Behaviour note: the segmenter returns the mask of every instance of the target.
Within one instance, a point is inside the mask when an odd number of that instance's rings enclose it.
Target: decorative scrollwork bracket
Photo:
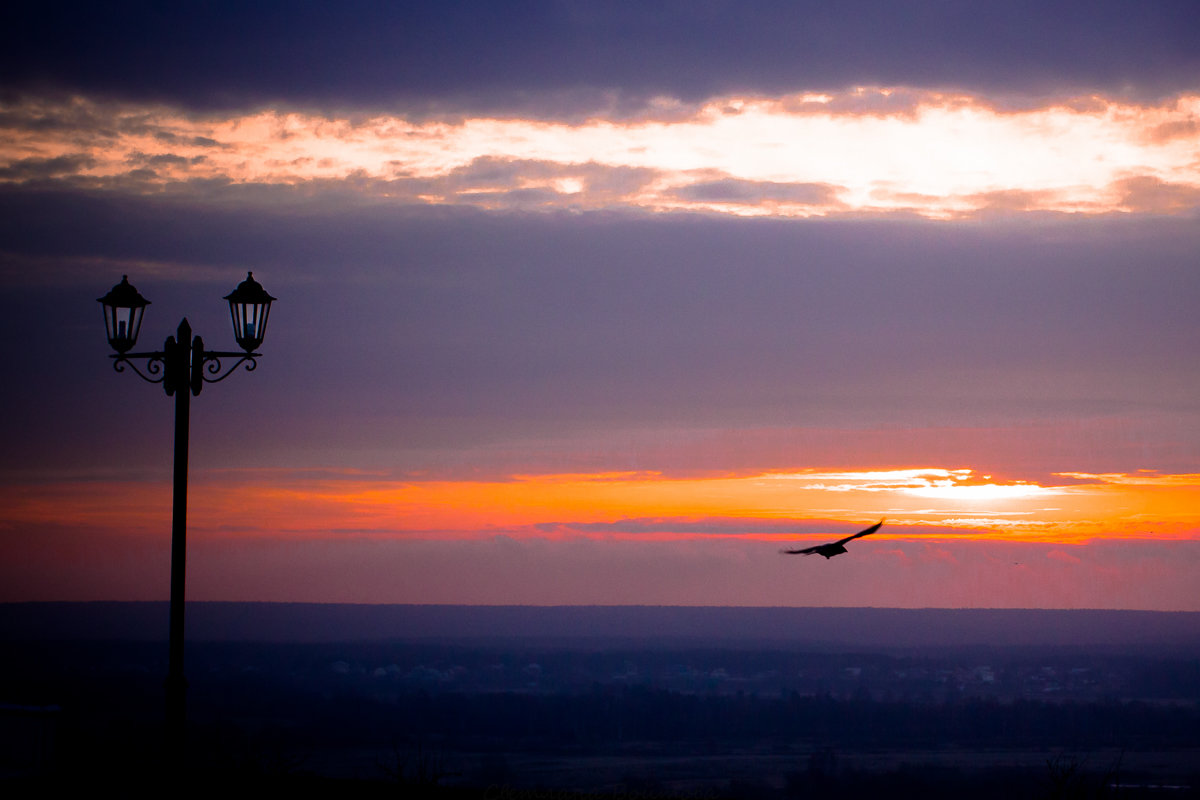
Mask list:
[[[167,355],[163,352],[112,354],[114,371],[121,373],[125,371],[126,366],[146,382],[157,384],[163,383],[167,372],[166,365]],[[136,362],[131,359],[146,359],[145,371],[139,368]]]
[[[193,365],[193,393],[198,395],[204,383],[216,383],[224,380],[244,364],[246,372],[253,372],[257,366],[256,358],[262,355],[258,353],[235,352],[229,351],[200,351],[198,357],[194,356]],[[222,365],[221,358],[236,358],[237,360],[224,370]]]

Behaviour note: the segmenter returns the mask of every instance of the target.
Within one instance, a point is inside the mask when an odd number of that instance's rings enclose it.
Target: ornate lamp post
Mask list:
[[[190,397],[200,393],[204,384],[222,381],[244,363],[246,371],[253,371],[261,354],[254,351],[262,344],[273,297],[250,275],[225,298],[229,303],[235,339],[244,352],[205,350],[201,337],[193,335],[186,317],[180,323],[175,336],[167,337],[161,351],[128,352],[135,346],[145,308],[150,303],[127,281],[127,276],[99,301],[103,305],[108,341],[115,352],[112,356],[115,371],[123,372],[127,364],[144,381],[162,384],[167,396],[175,396],[174,461],[169,633],[169,663],[166,683],[168,736],[177,753],[183,741],[187,686],[183,671],[188,436]],[[223,370],[221,358],[237,360]],[[145,360],[144,372],[135,360]]]

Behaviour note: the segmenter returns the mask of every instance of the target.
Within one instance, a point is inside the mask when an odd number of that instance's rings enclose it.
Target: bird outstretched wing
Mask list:
[[[853,535],[838,541],[837,544],[842,545],[854,539],[875,533],[882,525],[884,522],[883,518],[879,522]]]

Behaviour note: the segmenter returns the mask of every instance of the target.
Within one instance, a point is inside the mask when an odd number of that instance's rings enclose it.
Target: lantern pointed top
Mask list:
[[[252,271],[248,271],[247,278],[238,285],[233,292],[223,298],[234,303],[247,303],[254,304],[271,302],[277,299],[268,294],[260,283],[254,279]]]
[[[122,281],[116,285],[102,298],[98,298],[98,302],[117,308],[143,308],[150,303],[128,281],[127,275],[123,275]]]

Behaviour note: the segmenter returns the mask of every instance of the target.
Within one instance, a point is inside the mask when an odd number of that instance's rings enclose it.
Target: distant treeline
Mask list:
[[[188,640],[295,643],[415,640],[497,641],[507,639],[569,643],[639,643],[656,647],[738,643],[756,646],[769,643],[838,649],[859,648],[1066,646],[1173,647],[1200,654],[1200,612],[1063,609],[948,609],[635,606],[506,606],[189,602],[188,607]],[[166,640],[167,604],[163,602],[44,602],[40,603],[0,603],[0,639]]]

